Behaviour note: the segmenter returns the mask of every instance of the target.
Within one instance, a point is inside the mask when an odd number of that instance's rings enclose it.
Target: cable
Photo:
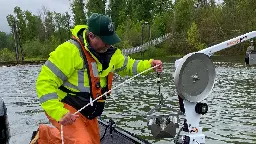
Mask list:
[[[115,89],[120,88],[120,86],[124,85],[124,84],[129,82],[135,78],[143,74],[144,73],[145,73],[161,65],[157,65],[155,66],[150,68],[146,70],[141,72],[142,73],[139,73],[132,77],[126,80],[122,83],[119,84],[115,87],[110,90],[99,96],[95,99],[91,101],[89,102],[91,103],[89,103],[80,109],[76,112],[74,113],[75,115],[84,109],[88,106],[91,105],[96,101],[101,98],[105,95],[106,95]],[[64,138],[63,125],[61,125],[61,138],[62,144],[64,144]]]
[[[175,144],[177,143],[178,139],[183,128],[184,127],[181,127],[178,132],[176,136],[173,140]]]

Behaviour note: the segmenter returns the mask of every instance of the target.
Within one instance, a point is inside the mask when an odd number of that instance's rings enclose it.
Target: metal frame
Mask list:
[[[199,101],[190,101],[192,100],[185,97],[184,98],[183,103],[185,108],[185,112],[186,124],[188,127],[188,132],[184,132],[184,133],[181,137],[182,143],[187,144],[205,144],[205,136],[202,132],[202,128],[200,126],[199,128],[200,119],[201,115],[196,113],[195,111],[195,107],[197,103],[204,99],[208,96],[206,92],[205,96],[199,97],[201,98],[197,100]],[[202,53],[210,57],[211,56],[215,53],[217,52],[233,46],[256,37],[256,31],[253,31],[234,38],[215,45],[199,51],[196,53]],[[183,64],[185,60],[187,60],[189,56],[192,56],[192,54],[189,54],[175,61],[175,66],[176,70],[174,76],[178,74],[179,75],[182,65]],[[177,90],[179,94],[180,92],[179,91]]]

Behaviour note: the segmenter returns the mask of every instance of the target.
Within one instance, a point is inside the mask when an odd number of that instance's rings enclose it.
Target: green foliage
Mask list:
[[[144,21],[151,22],[152,18],[151,10],[152,12],[154,8],[154,1],[156,0],[133,0],[132,6],[134,9],[134,11],[133,12],[136,19],[133,20]]]
[[[151,38],[153,39],[161,36],[171,31],[171,27],[173,23],[172,23],[174,18],[173,17],[173,13],[172,11],[168,11],[166,12],[162,12],[161,14],[157,14],[153,20],[151,27],[151,36],[152,34]]]
[[[16,6],[14,9],[14,12],[16,16],[17,25],[18,29],[17,30],[19,34],[19,38],[21,43],[25,42],[28,39],[27,36],[29,33],[26,26],[26,22],[25,11],[22,11],[20,7]]]
[[[26,26],[26,40],[30,40],[38,37],[39,32],[40,34],[40,29],[39,27],[41,23],[41,21],[39,17],[34,15],[30,12],[29,11],[25,11],[26,23],[27,23]]]
[[[141,43],[141,24],[138,22],[134,22],[130,19],[127,19],[126,21],[117,28],[117,33],[119,36],[121,40],[121,42],[116,46],[122,49],[123,48],[128,48],[140,45]]]
[[[87,5],[86,3],[86,7],[88,11],[87,13],[88,17],[93,13],[96,13],[105,14],[105,6],[106,0],[88,0]]]
[[[9,26],[12,27],[14,23],[15,17],[12,15],[10,14],[6,16],[7,20]]]
[[[46,41],[42,43],[39,39],[36,39],[29,41],[26,42],[23,47],[24,51],[24,54],[26,58],[35,58],[33,57],[42,58],[48,58],[50,52],[52,52],[60,43],[60,41],[53,36],[52,35],[51,39]]]
[[[8,38],[5,32],[0,32],[0,48],[4,48],[7,47],[7,40]]]
[[[62,42],[63,42],[69,38],[70,37],[69,33],[70,35],[69,31],[70,15],[66,12],[65,14],[57,13],[55,11],[54,16],[54,20],[57,31],[55,31],[55,35],[54,36],[60,40]]]
[[[86,24],[86,19],[92,12],[102,13],[106,13],[112,18],[117,32],[122,41],[114,46],[122,49],[135,47],[150,40],[157,38],[167,33],[171,34],[171,38],[161,44],[151,48],[144,54],[149,56],[166,54],[167,55],[181,55],[208,47],[219,43],[256,29],[256,7],[254,0],[224,0],[222,4],[217,3],[213,0],[175,0],[175,3],[171,0],[110,0],[107,8],[106,5],[106,0],[88,0],[85,6],[84,0],[71,0],[70,4],[72,12],[71,15],[67,13],[60,13],[52,12],[43,7],[42,12],[36,15],[27,10],[23,10],[18,6],[14,8],[14,13],[7,16],[7,21],[13,33],[15,23],[17,26],[19,52],[23,47],[26,58],[47,58],[49,53],[61,43],[69,39],[71,35],[69,30],[73,25],[82,24]],[[13,34],[6,34],[0,31],[0,50],[7,47],[9,51],[15,51],[14,46]],[[241,49],[230,49],[222,51],[217,54],[230,55],[243,55],[249,43],[243,43],[237,46]],[[70,18],[72,14],[73,19]]]
[[[0,30],[0,50],[4,48],[9,48],[7,49],[12,50],[13,46],[13,39],[12,41],[13,38],[11,34],[6,34],[5,32],[1,32]]]
[[[144,56],[149,57],[149,58],[152,57],[159,57],[167,55],[166,54],[166,49],[162,48],[158,48],[154,47],[150,46],[152,47],[148,47],[150,48],[145,52]]]
[[[55,30],[54,19],[54,14],[52,12],[48,11],[47,10],[44,24],[45,25],[46,35],[46,39],[49,39],[53,34]]]
[[[127,8],[125,2],[127,0],[110,0],[109,8],[110,8],[107,12],[108,15],[110,15],[115,25],[115,29],[116,28],[121,24],[124,22],[127,17],[126,16],[126,10]]]
[[[160,14],[170,11],[172,8],[173,7],[172,0],[155,0],[154,3],[154,9],[153,9],[155,14]]]
[[[42,45],[38,39],[34,39],[36,40],[26,41],[28,42],[24,43],[23,47],[24,51],[24,54],[26,58],[37,57],[42,55],[42,51],[44,48],[43,43]]]
[[[158,47],[150,46],[146,51],[137,53],[131,55],[132,58],[137,59],[149,59],[156,58],[160,58],[167,55],[167,50],[161,47]]]
[[[11,51],[7,48],[2,48],[4,49],[0,50],[0,61],[15,61],[15,53]]]
[[[195,22],[193,22],[189,30],[188,31],[188,40],[189,44],[194,45],[195,47],[196,43],[198,43],[199,34],[197,26]]]
[[[195,8],[194,7],[195,3],[194,0],[176,0],[175,3],[174,8],[175,12],[176,26],[176,31],[178,32],[182,32],[187,31],[188,27],[189,29],[190,24],[192,21],[194,17],[194,12]]]
[[[199,33],[198,28],[195,22],[194,21],[191,25],[191,26],[187,33],[188,37],[188,44],[189,44],[194,47],[195,47],[197,51],[201,50],[206,47],[206,45],[200,42],[200,37]]]
[[[84,0],[73,0],[73,2],[71,2],[71,6],[73,14],[73,18],[74,18],[73,20],[75,25],[87,24],[86,23],[86,16],[84,11],[85,5],[83,1]]]

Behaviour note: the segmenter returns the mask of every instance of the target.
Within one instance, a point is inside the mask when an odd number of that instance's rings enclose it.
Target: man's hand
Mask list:
[[[153,67],[157,65],[160,65],[155,68],[153,69],[157,72],[162,72],[162,64],[161,60],[153,60],[151,63],[152,68]]]
[[[61,124],[65,126],[65,125],[69,125],[74,123],[75,122],[78,117],[79,119],[79,115],[76,115],[69,112],[70,113],[65,114],[61,119],[59,122]]]

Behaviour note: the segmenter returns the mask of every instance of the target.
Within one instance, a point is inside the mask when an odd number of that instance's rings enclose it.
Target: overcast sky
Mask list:
[[[39,11],[42,11],[42,6],[45,6],[48,10],[63,13],[68,11],[69,13],[70,11],[70,7],[69,0],[0,0],[0,31],[9,32],[10,32],[10,28],[8,25],[6,17],[9,14],[13,14],[14,8],[14,7],[18,6],[22,9],[20,10],[28,10],[37,16]]]

